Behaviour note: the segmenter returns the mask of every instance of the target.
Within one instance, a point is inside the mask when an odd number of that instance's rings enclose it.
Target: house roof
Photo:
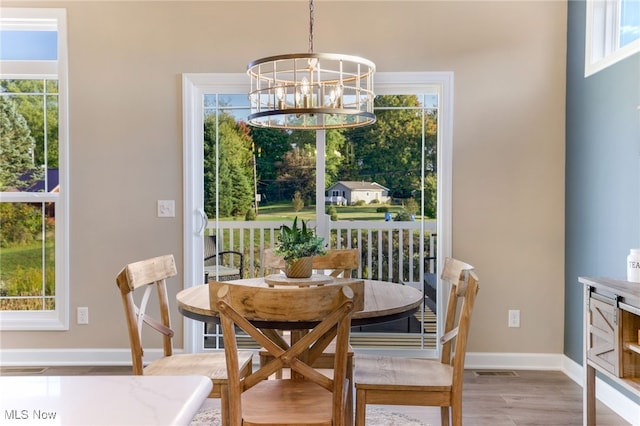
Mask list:
[[[338,181],[337,183],[331,186],[331,188],[339,184],[343,185],[349,189],[354,190],[389,190],[389,189],[375,182],[355,181]]]
[[[54,192],[58,188],[59,184],[59,175],[58,168],[48,168],[46,174],[46,186],[47,184],[46,192]],[[41,179],[34,182],[30,185],[24,188],[20,189],[20,191],[27,192],[45,192],[45,179]],[[27,173],[19,178],[19,179],[23,181],[29,181],[31,177],[32,173]]]

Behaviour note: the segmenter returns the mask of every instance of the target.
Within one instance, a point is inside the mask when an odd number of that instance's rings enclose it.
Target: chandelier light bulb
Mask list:
[[[275,93],[277,99],[278,109],[285,109],[286,106],[285,101],[285,90],[281,83],[279,83],[276,88]]]
[[[309,82],[307,78],[305,77],[303,77],[301,81],[301,84],[300,89],[302,94],[305,95],[309,94]]]

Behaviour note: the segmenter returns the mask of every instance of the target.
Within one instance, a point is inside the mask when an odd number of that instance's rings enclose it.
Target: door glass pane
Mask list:
[[[435,348],[436,318],[436,235],[438,96],[437,92],[407,95],[385,95],[375,98],[377,121],[374,125],[360,128],[326,131],[324,161],[324,206],[316,207],[316,161],[318,156],[315,131],[284,130],[249,127],[245,122],[248,112],[246,95],[206,95],[203,100],[204,110],[204,208],[209,220],[205,233],[205,257],[212,254],[212,250],[236,252],[228,256],[216,256],[215,261],[205,260],[205,273],[222,280],[235,278],[241,265],[243,278],[263,276],[266,272],[260,262],[262,250],[274,246],[280,226],[291,222],[295,216],[309,221],[314,227],[319,220],[330,220],[330,230],[326,240],[330,248],[359,248],[361,256],[357,277],[385,281],[392,285],[409,285],[425,291],[428,297],[424,306],[413,316],[389,323],[354,328],[353,343],[355,347]],[[216,348],[222,345],[217,327],[208,325],[205,329],[205,348]]]

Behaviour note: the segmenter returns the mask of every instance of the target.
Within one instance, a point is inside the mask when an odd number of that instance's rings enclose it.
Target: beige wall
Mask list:
[[[482,282],[469,346],[471,352],[563,353],[564,223],[564,114],[566,25],[566,1],[332,2],[318,1],[315,14],[315,51],[357,54],[375,61],[380,72],[403,71],[454,71],[453,255],[475,265]],[[306,2],[40,2],[4,1],[4,6],[66,7],[68,11],[70,98],[70,301],[72,321],[68,332],[2,332],[1,348],[128,348],[128,342],[114,276],[126,262],[171,252],[182,266],[182,181],[181,72],[244,72],[247,62],[266,55],[307,50],[308,8]],[[176,219],[155,218],[157,199],[177,199]],[[522,328],[507,329],[507,309],[522,310]],[[89,306],[91,324],[75,326],[76,306]],[[180,278],[171,282],[171,297],[182,287]],[[181,316],[175,311],[173,319],[181,336]]]

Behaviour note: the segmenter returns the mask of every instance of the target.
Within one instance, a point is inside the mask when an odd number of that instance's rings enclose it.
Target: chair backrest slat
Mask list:
[[[328,249],[325,255],[314,256],[312,260],[312,269],[329,271],[329,274],[334,277],[338,277],[351,278],[354,271],[357,271],[359,264],[359,249]],[[265,274],[269,274],[283,272],[285,267],[284,259],[276,254],[273,249],[269,248],[264,250],[263,255],[263,265],[265,270]]]
[[[216,236],[207,235],[205,236],[204,237],[204,260],[206,260],[217,255],[217,247]]]
[[[284,271],[285,265],[284,259],[280,256],[275,254],[274,249],[268,248],[263,251],[263,258],[262,262],[265,273],[265,275],[272,274],[276,274]]]
[[[319,256],[314,256],[312,269],[317,270],[331,270],[330,275],[334,277],[342,276],[349,279],[352,275],[353,271],[357,271],[359,264],[359,249],[329,249],[325,255]]]

